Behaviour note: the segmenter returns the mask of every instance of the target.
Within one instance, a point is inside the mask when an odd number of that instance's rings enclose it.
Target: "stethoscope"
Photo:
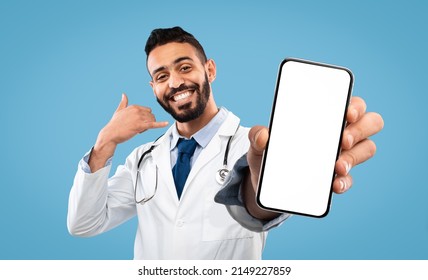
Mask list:
[[[137,165],[137,169],[136,180],[134,186],[134,198],[136,203],[142,205],[152,199],[156,193],[158,184],[158,168],[156,165],[156,171],[155,187],[152,195],[145,197],[140,200],[137,199],[137,190],[140,171],[143,172],[139,169],[143,164],[144,158],[149,154],[157,147],[156,142],[164,135],[162,135],[157,139],[155,140],[151,147],[147,150],[141,155]],[[224,184],[226,178],[230,171],[228,168],[228,156],[231,142],[239,128],[239,123],[234,135],[230,136],[227,143],[225,152],[223,160],[223,167],[218,170],[215,175],[216,180],[220,185]]]

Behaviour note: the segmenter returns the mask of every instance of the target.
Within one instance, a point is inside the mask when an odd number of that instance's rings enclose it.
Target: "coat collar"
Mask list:
[[[235,134],[240,124],[240,119],[235,115],[232,112],[228,111],[228,115],[227,115],[226,119],[220,127],[217,133],[218,135],[223,136],[231,136]],[[172,132],[176,129],[176,125],[175,121],[174,124],[170,126],[166,132],[152,143],[155,147],[161,144],[167,144],[167,146],[170,146],[170,141],[172,136]]]

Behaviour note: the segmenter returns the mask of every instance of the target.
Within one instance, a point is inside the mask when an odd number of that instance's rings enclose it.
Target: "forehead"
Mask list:
[[[162,67],[166,67],[171,65],[177,58],[184,57],[188,57],[195,61],[199,61],[199,58],[197,56],[197,50],[191,45],[187,43],[181,43],[171,42],[173,43],[168,43],[164,45],[159,46],[153,49],[150,53],[147,59],[147,66],[150,73],[155,69]]]

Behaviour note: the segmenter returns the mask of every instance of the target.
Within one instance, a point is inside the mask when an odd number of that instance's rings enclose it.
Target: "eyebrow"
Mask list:
[[[183,56],[178,58],[173,61],[172,65],[175,65],[185,60],[188,60],[193,61],[193,59],[187,56]],[[162,66],[158,68],[153,71],[152,72],[152,77],[157,73],[166,69],[168,68],[166,66]]]

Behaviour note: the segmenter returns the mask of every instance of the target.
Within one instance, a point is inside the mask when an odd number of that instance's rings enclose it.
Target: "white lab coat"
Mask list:
[[[138,188],[138,197],[142,197],[144,190],[153,189],[156,167],[158,168],[158,185],[155,197],[143,205],[136,205],[134,199],[134,186],[138,161],[143,152],[150,147],[151,143],[139,147],[130,154],[124,166],[119,166],[114,176],[108,180],[110,166],[108,166],[92,174],[85,173],[81,168],[77,171],[69,200],[68,225],[71,234],[81,236],[93,236],[113,228],[137,214],[138,218],[138,227],[135,240],[134,251],[134,259],[260,259],[267,233],[258,233],[245,229],[232,218],[224,205],[214,202],[214,196],[222,187],[215,179],[216,171],[222,167],[226,147],[229,137],[235,134],[229,151],[228,162],[230,170],[237,160],[249,150],[248,129],[241,126],[235,135],[240,120],[229,111],[229,115],[216,134],[194,163],[186,183],[180,201],[178,199],[171,170],[170,153],[170,140],[171,127],[156,143],[157,147],[146,158],[140,175],[143,179]]]

